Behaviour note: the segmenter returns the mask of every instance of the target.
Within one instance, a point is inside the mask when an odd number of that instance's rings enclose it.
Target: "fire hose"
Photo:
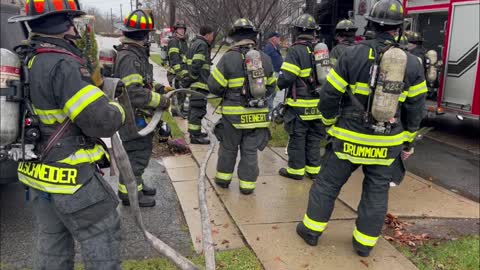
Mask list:
[[[181,270],[193,270],[199,268],[186,258],[151,233],[147,231],[143,220],[138,202],[137,185],[135,177],[118,131],[111,138],[114,160],[119,171],[125,178],[125,185],[127,189],[131,207],[137,225],[141,230],[150,245],[161,254],[165,256],[178,266]],[[121,133],[124,140],[131,138],[136,138],[147,135],[152,132],[158,124],[162,117],[163,111],[159,109],[156,110],[153,117],[146,127],[139,131],[137,129],[133,111],[127,91],[119,79],[109,78],[104,81],[103,90],[110,99],[114,99],[116,89],[120,89],[122,94],[117,99],[125,109],[125,134]],[[210,221],[206,199],[206,186],[205,182],[206,166],[215,146],[215,143],[211,143],[204,161],[201,166],[198,181],[198,186],[199,206],[201,214],[202,226],[203,248],[205,256],[207,270],[215,270],[214,246],[212,234],[210,226]],[[193,94],[204,95],[189,89],[176,89],[165,94],[165,97],[170,98],[174,95],[181,92],[188,92]],[[212,136],[212,128],[207,128],[208,136]]]

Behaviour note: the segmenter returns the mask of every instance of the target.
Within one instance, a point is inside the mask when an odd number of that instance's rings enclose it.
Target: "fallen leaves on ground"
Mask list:
[[[368,262],[362,259],[360,261],[364,266],[368,268],[369,266]]]
[[[429,234],[425,233],[417,234],[407,231],[406,228],[412,224],[407,222],[402,221],[397,217],[390,213],[388,213],[385,219],[385,223],[389,229],[393,230],[391,235],[385,235],[383,236],[385,240],[408,246],[412,249],[416,249],[419,246],[423,245],[425,241],[430,240]]]

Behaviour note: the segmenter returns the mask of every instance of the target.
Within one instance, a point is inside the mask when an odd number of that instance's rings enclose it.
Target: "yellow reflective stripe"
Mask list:
[[[223,114],[226,115],[238,115],[247,114],[264,113],[268,113],[268,108],[249,108],[241,106],[222,106],[217,109]]]
[[[215,176],[216,179],[226,181],[231,181],[231,178],[232,180],[233,174],[231,173],[227,173],[217,172]]]
[[[394,135],[374,135],[358,133],[353,131],[334,126],[333,126],[328,130],[328,134],[341,140],[363,145],[374,146],[385,146],[383,147],[400,145],[406,142],[412,142],[416,136],[416,132],[412,133],[413,132],[404,131],[398,134]]]
[[[150,107],[155,108],[159,106],[160,102],[161,96],[160,94],[155,92],[151,92],[151,99],[148,105]]]
[[[219,68],[215,67],[212,72],[211,74],[212,76],[219,85],[223,87],[226,87],[228,82],[223,75],[218,69]]]
[[[354,85],[350,85],[350,87],[352,91],[353,94],[357,94],[364,95],[368,96],[370,93],[370,88],[368,84],[366,83],[362,83],[358,82]]]
[[[299,66],[286,62],[284,62],[281,67],[281,70],[284,70],[289,72],[296,76],[298,76],[300,74],[301,70]]]
[[[31,59],[29,60],[28,65],[28,69],[31,69],[33,65],[35,59],[37,55],[36,55]]]
[[[329,119],[325,118],[322,115],[322,123],[327,126],[330,126],[336,123],[337,119],[337,117]]]
[[[245,181],[243,180],[239,180],[239,185],[241,189],[255,189],[256,187],[256,182]]]
[[[299,77],[306,78],[304,77],[309,77],[312,69],[310,68],[306,68],[308,69],[304,69],[300,70]]]
[[[52,184],[37,180],[33,178],[27,176],[21,173],[18,173],[18,179],[23,183],[26,185],[36,189],[39,190],[43,191],[47,193],[58,194],[62,194],[69,195],[73,194],[83,186],[82,184],[74,185],[70,185]]]
[[[105,154],[109,160],[109,156],[105,149],[101,146],[102,145],[97,144],[91,149],[80,149],[75,152],[75,153],[66,158],[59,161],[57,162],[71,165],[73,166],[76,165],[83,163],[92,163],[101,160]]]
[[[311,230],[317,232],[322,232],[326,229],[327,223],[328,222],[322,222],[314,221],[313,219],[309,218],[307,214],[304,215],[303,223],[305,226],[306,227]]]
[[[124,194],[128,194],[128,190],[127,190],[126,186],[120,183],[118,185],[118,190],[119,192]],[[137,191],[139,191],[140,192],[143,188],[143,184],[139,184],[138,186],[137,184]]]
[[[72,122],[86,107],[98,99],[104,96],[104,93],[94,85],[87,85],[81,89],[72,97],[67,101],[63,109],[64,113],[68,114]]]
[[[367,235],[362,233],[355,227],[354,231],[353,232],[353,236],[357,242],[365,246],[374,247],[379,237],[375,237]]]
[[[369,55],[368,59],[370,60],[374,60],[375,58],[374,53],[373,55],[373,50],[371,47],[369,51]]]
[[[137,83],[143,85],[143,76],[142,76],[139,74],[133,74],[126,76],[121,79],[122,81],[125,85],[127,87],[135,83]]]
[[[352,163],[356,164],[375,165],[381,165],[388,166],[392,164],[394,160],[393,158],[391,159],[382,159],[368,158],[356,157],[343,153],[339,152],[335,152],[338,158],[344,160],[348,160]]]
[[[41,123],[49,125],[57,123],[63,123],[67,116],[61,109],[46,110],[42,110],[37,108],[33,105],[34,111],[34,113],[38,116]]]
[[[406,100],[408,93],[408,91],[403,91],[399,97],[399,102],[404,102]]]
[[[179,48],[173,47],[168,50],[168,54],[176,53],[180,53],[180,52]]]
[[[240,129],[246,129],[263,128],[268,128],[270,126],[270,122],[261,122],[263,123],[259,123],[243,124],[232,124],[235,128]]]
[[[229,79],[228,82],[228,87],[231,88],[235,88],[242,87],[245,81],[245,79],[244,77],[240,77],[240,78]]]
[[[309,121],[314,120],[318,120],[322,119],[322,116],[319,114],[315,114],[317,115],[300,115],[300,117],[302,120]]]
[[[428,92],[428,87],[427,89],[426,81],[424,81],[416,85],[409,87],[408,92],[408,93],[407,97],[410,98],[417,96],[424,93]]]
[[[345,89],[348,84],[345,80],[336,73],[335,69],[331,69],[328,75],[327,76],[327,81],[336,89],[340,92],[343,93],[345,92]]]
[[[267,85],[271,85],[277,82],[277,80],[276,76],[272,76],[268,78]]]
[[[201,130],[201,125],[190,124],[189,122],[188,126],[188,130],[196,131]]]
[[[122,118],[122,123],[126,122],[125,121],[125,111],[123,107],[119,104],[115,102],[109,102],[109,104],[114,106],[117,107],[121,114]]]
[[[192,61],[197,60],[201,61],[205,61],[206,59],[205,55],[201,54],[194,54],[192,58]]]
[[[305,166],[305,172],[306,172],[310,174],[318,174],[320,170],[321,167],[319,166],[307,166],[309,165]]]
[[[210,71],[210,65],[208,64],[203,64],[202,66],[202,70],[203,69]]]
[[[191,83],[191,88],[196,88],[206,90],[208,91],[209,89],[208,85],[204,83],[200,82],[196,82],[192,84]]]
[[[303,176],[305,173],[305,168],[297,169],[295,169],[288,167],[287,166],[286,170],[289,174],[296,175],[298,175]]]
[[[181,65],[179,64],[177,64],[173,66],[173,68],[176,72],[177,71],[181,69]]]
[[[286,103],[286,105],[293,107],[316,107],[318,104],[320,100],[318,99],[299,99],[295,100],[292,98],[287,98]]]

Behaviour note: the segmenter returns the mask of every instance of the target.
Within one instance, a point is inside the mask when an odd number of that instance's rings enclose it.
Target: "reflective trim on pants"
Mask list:
[[[298,169],[294,169],[289,167],[286,168],[288,169],[286,169],[289,174],[294,175],[304,176],[305,172],[305,168]]]
[[[118,187],[118,191],[121,193],[126,194],[128,194],[128,190],[127,190],[126,186],[120,183],[119,183]],[[139,184],[138,186],[137,184],[137,190],[140,191],[143,189],[143,184]]]
[[[317,232],[322,232],[326,229],[327,223],[328,222],[321,222],[315,221],[311,219],[305,213],[303,221],[304,226],[311,230]]]
[[[305,172],[311,174],[318,174],[320,170],[321,167],[319,166],[308,166],[308,164],[305,168]]]
[[[232,180],[233,174],[234,173],[227,173],[217,172],[215,176],[216,179],[218,180],[230,182]]]
[[[240,189],[248,190],[252,190],[256,188],[256,182],[245,181],[243,180],[239,180],[239,183]]]
[[[379,237],[375,237],[367,235],[362,233],[355,227],[354,231],[353,232],[353,236],[357,242],[365,246],[371,247],[375,246],[376,243]]]

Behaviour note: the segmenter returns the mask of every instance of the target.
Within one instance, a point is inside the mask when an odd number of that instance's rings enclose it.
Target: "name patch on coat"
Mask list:
[[[363,146],[356,145],[345,142],[343,144],[343,152],[350,155],[355,157],[370,158],[387,158],[388,152],[388,148]]]
[[[76,185],[76,178],[78,173],[77,169],[71,168],[61,168],[39,163],[24,162],[20,162],[18,168],[18,172],[35,179],[46,182],[57,184],[63,184]]]

